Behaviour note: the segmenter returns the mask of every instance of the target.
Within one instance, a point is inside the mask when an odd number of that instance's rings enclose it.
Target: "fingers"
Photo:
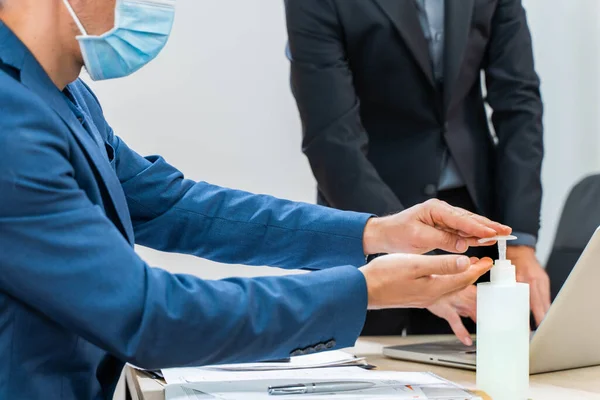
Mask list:
[[[482,243],[479,238],[468,238],[467,240],[469,244],[469,247],[481,247],[492,246],[497,244],[497,241],[487,241]]]
[[[489,258],[483,258],[464,272],[455,275],[435,276],[432,283],[435,287],[436,292],[445,294],[461,290],[476,282],[479,277],[488,271],[489,271],[493,264],[493,261]]]
[[[489,241],[482,243],[479,238],[473,237],[465,237],[460,234],[457,234],[454,239],[455,239],[455,250],[452,251],[462,253],[467,251],[471,247],[483,247],[496,245],[497,241]],[[445,251],[450,251],[449,249]]]
[[[465,273],[471,264],[469,258],[465,256],[453,255],[442,255],[440,256],[417,256],[413,257],[413,269],[415,278],[428,277],[432,275],[438,275],[442,276],[460,274]]]
[[[433,249],[440,249],[450,253],[456,253],[461,254],[467,251],[471,247],[477,247],[488,244],[482,244],[477,241],[480,239],[473,237],[464,237],[459,233],[443,229],[431,228],[428,227],[422,230],[422,247]]]
[[[452,253],[463,253],[467,251],[469,247],[468,240],[452,232],[431,227],[428,227],[422,230],[423,236],[423,247],[434,249],[440,249]]]
[[[461,342],[467,346],[471,346],[473,343],[469,333],[465,327],[463,323],[461,318],[457,312],[453,311],[448,314],[445,318],[449,324],[452,330],[457,337]]]
[[[474,264],[471,267],[465,274],[467,275],[466,279],[470,280],[470,284],[475,283],[480,277],[491,269],[493,265],[493,260],[488,257],[484,257]]]
[[[481,238],[471,236],[463,232],[439,226],[436,226],[436,228],[450,233],[455,235],[455,240],[463,239],[466,243],[468,247],[476,247],[496,245],[497,241],[492,241],[487,238],[489,241],[482,243],[480,242]]]
[[[463,209],[459,207],[455,207],[451,206],[461,214],[467,216],[492,229],[498,233],[498,235],[508,235],[512,233],[512,229],[508,226],[502,224],[480,215],[471,212],[467,210]]]
[[[541,294],[537,285],[533,285],[530,287],[531,295],[531,308],[536,322],[536,326],[540,325],[545,315],[544,305],[541,298]]]
[[[435,225],[440,225],[447,228],[462,232],[462,236],[481,238],[486,238],[498,235],[510,234],[511,228],[490,220],[486,218],[469,212],[460,208],[453,207],[444,202],[436,201],[427,201],[427,210],[431,219]]]
[[[475,322],[477,322],[477,290],[476,286],[472,285],[460,292],[460,296],[458,296],[457,304],[457,308],[460,316],[467,317],[471,319]]]
[[[427,309],[435,315],[446,320],[457,337],[462,343],[468,346],[472,346],[472,340],[469,333],[463,323],[455,304],[456,300],[460,295],[454,295],[450,296],[445,296]]]
[[[545,314],[547,314],[551,306],[551,301],[550,280],[549,278],[546,274],[544,280],[540,282],[540,291],[544,307]]]
[[[516,275],[519,282],[524,282],[529,284],[530,292],[530,305],[537,327],[541,324],[549,309],[551,304],[550,285],[550,281],[548,275],[536,261],[532,264],[528,264],[518,259],[515,264],[520,266],[521,270],[521,274]]]
[[[550,307],[550,299],[549,280],[547,283],[541,280],[537,280],[534,284],[530,286],[531,296],[531,307],[537,327],[541,324]]]

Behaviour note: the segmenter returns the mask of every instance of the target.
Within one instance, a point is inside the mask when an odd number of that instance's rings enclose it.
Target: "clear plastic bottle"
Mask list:
[[[496,400],[526,400],[529,386],[529,361],[530,315],[529,284],[517,283],[515,269],[510,260],[506,260],[506,240],[517,239],[513,236],[492,238],[498,242],[500,256],[491,270],[490,283],[478,283],[477,294],[477,387]]]

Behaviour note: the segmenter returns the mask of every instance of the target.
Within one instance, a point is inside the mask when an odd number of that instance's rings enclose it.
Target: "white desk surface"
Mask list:
[[[469,388],[475,388],[475,373],[470,371],[396,360],[388,358],[382,355],[382,347],[386,346],[407,344],[453,338],[449,336],[418,336],[404,337],[391,336],[387,337],[364,337],[359,340],[355,347],[345,350],[358,356],[367,357],[368,362],[376,366],[381,370],[396,371],[429,371]],[[530,392],[532,400],[600,400],[600,367],[587,368],[530,376]],[[133,400],[164,400],[164,383],[151,378],[145,374],[128,367],[126,374],[128,386],[132,392]]]

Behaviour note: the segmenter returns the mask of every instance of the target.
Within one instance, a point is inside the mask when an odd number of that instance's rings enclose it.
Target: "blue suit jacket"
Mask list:
[[[363,262],[362,235],[368,215],[338,211],[251,194],[187,180],[161,157],[140,157],[112,132],[93,93],[79,80],[62,92],[57,89],[26,47],[0,21],[0,359],[0,398],[34,399],[87,399],[110,398],[125,361],[148,368],[280,358],[290,355],[352,345],[362,328],[368,300],[363,275],[355,268]],[[207,281],[185,275],[175,275],[147,265],[133,250],[134,242],[164,251],[192,254],[221,262],[323,270],[299,276]]]

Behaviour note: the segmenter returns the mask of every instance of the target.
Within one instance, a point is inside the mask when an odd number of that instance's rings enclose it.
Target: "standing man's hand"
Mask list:
[[[454,207],[442,201],[434,199],[405,210],[397,214],[382,218],[371,218],[366,225],[363,241],[365,254],[391,253],[423,254],[436,249],[440,249],[454,253],[462,253],[472,246],[480,246],[478,239],[511,234],[511,228],[460,208]],[[492,245],[496,242],[489,242],[484,245]]]
[[[530,296],[531,308],[537,325],[539,326],[549,309],[551,304],[550,285],[549,277],[538,261],[533,248],[526,246],[508,246],[507,251],[507,257],[516,268],[517,281],[530,284]]]
[[[392,254],[377,258],[367,265],[359,269],[365,276],[368,293],[368,309],[397,308],[425,308],[430,307],[443,297],[451,293],[460,292],[474,283],[477,279],[491,268],[492,260],[488,258],[479,260],[457,255],[429,256],[402,254]]]
[[[435,315],[446,320],[449,324],[455,334],[464,345],[471,346],[473,343],[470,335],[463,323],[461,317],[466,317],[471,318],[475,323],[477,316],[477,286],[471,285],[458,292],[450,294],[445,296],[426,309]]]

